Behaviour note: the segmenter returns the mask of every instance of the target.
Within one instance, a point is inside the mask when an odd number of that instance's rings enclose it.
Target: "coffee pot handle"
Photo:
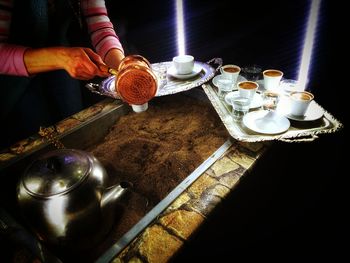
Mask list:
[[[102,64],[101,64],[98,66],[101,71],[110,73],[111,74],[116,76],[116,78],[119,72],[117,69],[111,68],[106,65]]]

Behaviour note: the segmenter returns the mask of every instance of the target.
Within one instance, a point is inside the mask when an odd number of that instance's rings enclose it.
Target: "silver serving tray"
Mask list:
[[[193,88],[198,87],[207,82],[212,78],[213,78],[216,72],[222,64],[222,58],[215,58],[205,63],[205,62],[194,61],[196,65],[202,68],[199,74],[187,79],[178,79],[169,75],[164,72],[165,76],[161,76],[164,74],[159,70],[162,68],[166,68],[167,71],[172,65],[172,62],[170,61],[155,63],[151,64],[152,71],[154,72],[157,77],[158,81],[158,90],[156,96],[160,96],[169,95],[189,90]],[[93,83],[89,83],[85,86],[91,91],[98,94],[116,99],[121,99],[115,90],[115,77],[116,76],[112,75],[98,84]],[[218,66],[214,67],[215,63]]]
[[[225,102],[218,97],[217,92],[217,88],[211,83],[202,84],[202,87],[229,133],[234,138],[240,141],[251,142],[256,142],[278,140],[288,142],[293,142],[312,141],[318,138],[318,134],[333,133],[344,126],[328,112],[315,102],[319,108],[321,108],[324,112],[322,118],[314,121],[301,122],[290,120],[291,124],[287,131],[281,134],[272,134],[274,135],[257,133],[244,126],[243,122],[236,122],[232,120],[230,109]]]

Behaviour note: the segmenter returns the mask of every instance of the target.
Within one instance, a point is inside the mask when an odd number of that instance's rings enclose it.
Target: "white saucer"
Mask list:
[[[298,121],[314,121],[319,119],[323,117],[324,113],[324,112],[323,108],[318,105],[315,101],[311,101],[309,106],[305,114],[306,115],[300,116],[293,115],[289,113],[285,115],[287,118]]]
[[[220,74],[216,76],[212,79],[213,84],[217,87],[219,88],[220,84],[220,82],[225,82],[230,81],[226,78],[221,74]],[[246,80],[243,76],[239,75],[238,76],[236,83],[240,82],[241,81],[246,81]],[[236,85],[233,89],[233,90],[237,90],[237,89]]]
[[[252,101],[251,100],[250,109],[254,108],[258,108],[262,106],[263,105],[263,101],[262,96],[260,93],[255,93],[255,94]],[[231,105],[230,101],[235,97],[238,97],[239,95],[239,91],[231,91],[233,92],[229,92],[225,97],[225,102],[229,105]]]
[[[262,110],[258,111],[253,111],[246,114],[243,118],[243,124],[251,130],[259,133],[266,134],[278,134],[287,131],[290,126],[289,120],[285,117],[273,111]]]
[[[188,79],[193,77],[197,75],[201,72],[203,68],[199,64],[195,62],[194,67],[192,72],[188,74],[177,74],[175,67],[173,65],[167,70],[167,74],[175,78],[180,79]]]
[[[284,79],[282,78],[276,92],[281,93],[289,93],[293,91],[298,91],[297,82],[296,80],[288,79]],[[266,90],[264,84],[264,79],[260,79],[256,81],[259,85],[259,89],[257,90],[264,91]]]

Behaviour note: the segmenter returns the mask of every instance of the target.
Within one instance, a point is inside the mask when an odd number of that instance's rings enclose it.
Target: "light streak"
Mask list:
[[[301,62],[298,75],[298,84],[299,90],[305,90],[308,80],[310,65],[311,64],[312,52],[314,46],[314,42],[316,37],[316,31],[318,20],[320,5],[322,0],[312,0],[311,6],[307,22],[307,26],[305,38],[302,53]]]
[[[184,18],[184,14],[183,1],[181,0],[175,0],[176,2],[176,23],[177,35],[178,55],[182,55],[186,54],[185,45],[185,31]]]

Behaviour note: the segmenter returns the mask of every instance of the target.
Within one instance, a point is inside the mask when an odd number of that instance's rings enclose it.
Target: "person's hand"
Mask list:
[[[115,48],[110,50],[109,50],[105,56],[104,60],[107,65],[111,68],[116,69],[118,69],[119,65],[121,61],[124,57],[124,53],[120,50]]]
[[[108,71],[104,70],[106,66],[101,57],[95,52],[88,48],[69,48],[66,52],[64,57],[65,61],[63,64],[66,71],[74,78],[86,80],[90,79],[96,76],[105,77],[109,76]]]
[[[24,56],[24,60],[29,74],[35,74],[48,71],[62,69],[66,70],[71,77],[83,80],[88,80],[97,76],[102,77],[106,77],[110,75],[106,70],[102,70],[107,67],[99,55],[90,49],[89,48],[75,47],[48,47],[50,48],[32,49],[27,50]]]

